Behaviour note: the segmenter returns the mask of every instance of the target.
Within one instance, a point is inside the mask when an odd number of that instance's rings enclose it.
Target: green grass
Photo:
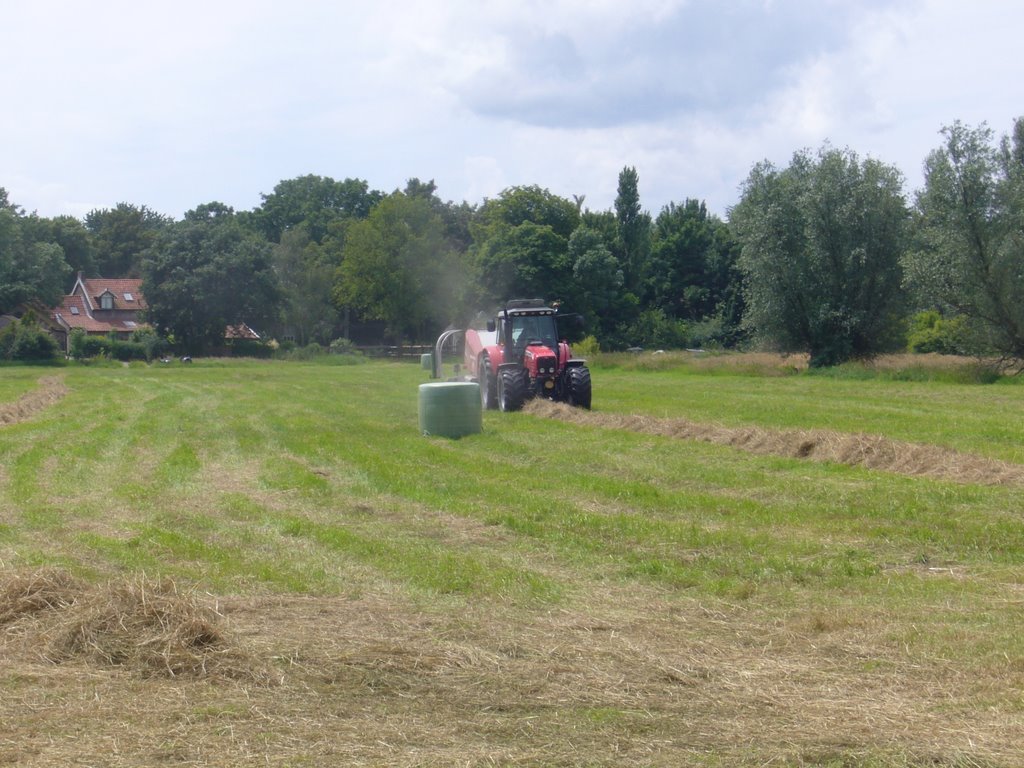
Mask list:
[[[34,388],[40,376],[48,373],[52,374],[57,372],[44,368],[25,365],[8,365],[0,367],[0,403],[11,402]]]
[[[661,417],[680,417],[732,426],[753,424],[766,427],[794,429],[830,429],[844,432],[878,434],[902,441],[933,444],[1024,464],[1024,444],[1019,426],[1024,418],[1024,388],[1011,382],[989,385],[889,380],[885,378],[841,379],[805,374],[781,377],[765,377],[720,372],[710,375],[679,367],[640,375],[642,386],[635,371],[616,369],[599,371],[600,390],[595,386],[594,408],[605,411],[646,414]]]
[[[486,414],[484,433],[457,442],[419,436],[416,389],[424,374],[412,365],[378,364],[344,367],[247,361],[229,365],[220,362],[173,368],[68,368],[64,375],[71,392],[58,407],[0,432],[0,454],[7,468],[2,499],[8,556],[17,561],[17,541],[87,568],[164,569],[239,590],[262,580],[300,590],[341,590],[348,570],[379,572],[414,589],[520,599],[550,599],[573,588],[524,567],[519,552],[540,553],[603,578],[652,580],[676,588],[735,595],[800,585],[878,590],[887,582],[886,567],[927,558],[987,567],[1017,565],[1024,552],[1024,529],[1017,523],[1021,491],[931,482],[840,466],[748,455],[733,449],[546,421],[526,415]],[[606,369],[595,375],[595,408],[739,424],[860,431],[945,445],[1011,460],[1021,459],[1020,421],[1007,416],[1024,410],[1024,389],[890,381],[839,381],[813,377],[710,376],[678,369],[644,373]],[[483,542],[470,547],[445,531],[444,515],[484,529]],[[512,540],[486,544],[487,528],[503,530]],[[319,575],[306,580],[279,575],[311,571]],[[317,565],[328,560],[343,563],[332,570]],[[19,369],[20,390],[32,382]]]
[[[453,441],[418,434],[417,389],[426,376],[418,366],[393,363],[336,366],[313,363],[197,361],[193,366],[69,367],[59,371],[70,391],[63,400],[27,421],[0,427],[0,564],[6,568],[56,563],[92,580],[123,572],[174,577],[218,594],[335,596],[392,595],[430,612],[456,617],[484,606],[525,616],[577,611],[590,594],[634,589],[688,604],[739,607],[759,626],[777,628],[800,622],[800,631],[823,640],[849,626],[879,627],[883,643],[926,667],[1013,681],[1024,675],[1024,639],[1012,593],[1024,583],[1024,489],[933,481],[845,466],[744,453],[731,448],[548,420],[525,414],[485,413],[483,433]],[[675,368],[641,372],[620,367],[594,369],[594,409],[742,425],[866,432],[1024,463],[1024,387],[878,378],[850,379],[799,374],[782,376]],[[574,704],[573,727],[629,731],[647,721],[637,709],[600,702]],[[17,367],[0,378],[0,402],[15,400],[50,370]],[[878,762],[838,750],[793,765],[898,765],[900,761],[877,749]],[[985,689],[956,704],[1021,712],[1021,700]],[[893,657],[876,651],[861,661],[865,674],[883,674]]]

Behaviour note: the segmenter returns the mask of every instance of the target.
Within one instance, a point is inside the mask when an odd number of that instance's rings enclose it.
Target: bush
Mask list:
[[[690,343],[694,348],[709,350],[719,350],[734,345],[735,330],[727,329],[721,317],[715,316],[690,325]]]
[[[232,357],[270,358],[273,354],[274,350],[269,344],[253,339],[235,339],[228,342],[227,347]]]
[[[76,360],[85,357],[83,349],[87,335],[82,329],[76,328],[70,332],[68,345],[69,355]]]
[[[60,349],[56,341],[36,323],[34,317],[28,313],[22,320],[12,322],[0,332],[0,357],[7,360],[26,361],[36,362],[54,360],[59,356]]]
[[[306,361],[314,359],[324,354],[324,348],[319,344],[314,342],[302,347],[294,347],[282,355],[285,359],[297,361]]]
[[[625,334],[631,346],[662,348],[669,349],[683,349],[688,346],[689,338],[688,326],[684,321],[668,317],[661,308],[645,310],[628,328]]]
[[[77,360],[84,360],[104,357],[124,362],[136,360],[149,361],[156,355],[168,348],[167,342],[161,339],[151,330],[137,331],[133,333],[131,341],[125,341],[111,334],[105,337],[86,334],[82,329],[74,329],[71,334],[69,345],[70,355]]]
[[[965,354],[967,345],[967,326],[965,318],[961,316],[955,316],[951,318],[944,318],[938,311],[928,310],[916,314],[911,318],[907,341],[907,350],[913,353]]]
[[[282,344],[279,349],[274,352],[274,359],[302,362],[315,362],[330,365],[345,365],[362,363],[366,360],[349,339],[336,339],[327,348],[315,342],[299,348],[293,344],[288,345]]]
[[[141,346],[145,360],[151,361],[155,358],[162,356],[170,351],[170,344],[167,340],[162,338],[152,329],[138,329],[132,333],[130,341]]]
[[[14,345],[16,337],[18,323],[15,321],[0,329],[0,359],[10,359],[10,352]]]
[[[57,358],[60,350],[56,341],[44,331],[38,329],[19,333],[11,353],[11,360],[36,361],[53,360]]]
[[[111,358],[124,362],[135,360],[148,360],[146,348],[142,343],[121,340],[112,338],[107,340],[107,352]]]
[[[337,338],[330,342],[329,351],[331,354],[350,355],[359,354],[355,344],[351,339],[345,338]]]
[[[91,358],[108,356],[109,350],[109,340],[103,337],[85,335],[81,347],[81,358]]]
[[[572,346],[573,353],[574,357],[583,358],[593,358],[600,354],[600,345],[597,339],[593,335],[589,335]]]

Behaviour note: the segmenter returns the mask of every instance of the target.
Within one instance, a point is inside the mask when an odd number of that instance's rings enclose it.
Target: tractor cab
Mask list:
[[[497,343],[505,349],[505,362],[522,362],[528,347],[543,347],[551,354],[557,356],[559,348],[558,330],[555,319],[555,311],[538,302],[541,306],[531,306],[527,307],[509,306],[498,313]],[[509,302],[512,306],[521,302]]]

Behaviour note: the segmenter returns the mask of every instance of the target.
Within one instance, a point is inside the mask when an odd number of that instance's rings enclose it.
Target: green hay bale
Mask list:
[[[482,414],[479,385],[474,382],[434,382],[419,385],[419,424],[421,433],[425,435],[455,438],[482,432]]]

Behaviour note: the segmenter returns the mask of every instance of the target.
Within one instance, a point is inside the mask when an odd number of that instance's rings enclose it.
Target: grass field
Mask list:
[[[191,366],[0,368],[0,765],[379,765],[1016,766],[1024,762],[1024,486],[1014,481],[975,482],[973,476],[936,479],[670,437],[599,421],[570,423],[532,413],[485,414],[483,433],[455,441],[418,435],[417,390],[426,373],[414,365],[198,361]],[[830,376],[795,373],[786,365],[612,360],[594,370],[594,417],[633,416],[766,431],[813,430],[870,435],[899,447],[918,443],[1016,468],[1024,464],[1024,386],[1012,381],[972,385],[954,377],[849,371]]]

